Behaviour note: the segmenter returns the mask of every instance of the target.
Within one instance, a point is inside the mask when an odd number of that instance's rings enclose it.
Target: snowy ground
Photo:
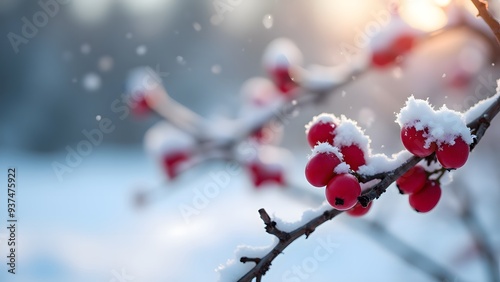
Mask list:
[[[58,181],[51,167],[52,160],[61,161],[66,155],[29,155],[22,153],[2,152],[2,170],[13,164],[18,170],[18,263],[16,276],[7,273],[5,262],[7,232],[4,227],[0,229],[0,252],[1,256],[0,281],[72,281],[76,282],[101,281],[216,281],[218,277],[215,269],[232,257],[237,245],[265,246],[273,242],[273,237],[265,233],[257,210],[264,207],[269,213],[290,221],[297,220],[308,206],[273,187],[259,191],[253,190],[244,172],[237,172],[204,202],[196,202],[196,191],[201,191],[215,179],[210,176],[227,170],[224,164],[216,164],[188,172],[178,181],[163,188],[155,197],[156,201],[141,210],[132,208],[131,195],[140,187],[156,187],[162,179],[157,167],[146,157],[141,148],[102,148],[94,150],[75,171],[67,175],[62,182]],[[351,227],[349,222],[356,220],[343,215],[321,227],[306,240],[302,238],[293,243],[274,263],[263,281],[434,281],[429,277],[376,243],[369,234],[363,234]],[[460,263],[456,258],[469,243],[467,235],[453,213],[452,195],[445,188],[443,199],[436,210],[428,214],[417,214],[410,209],[406,199],[391,188],[375,205],[366,218],[380,221],[406,242],[416,247],[459,275],[468,281],[485,281],[483,270],[477,259]],[[488,159],[472,157],[471,161],[463,171],[485,179],[482,185],[498,187],[498,182],[488,182],[487,171],[475,168],[488,163]],[[198,214],[187,217],[180,210],[188,205],[195,208]],[[306,187],[298,161],[296,181]],[[0,223],[6,225],[6,212],[1,211]],[[493,214],[485,223],[495,222]],[[3,199],[0,206],[3,211],[6,205]]]

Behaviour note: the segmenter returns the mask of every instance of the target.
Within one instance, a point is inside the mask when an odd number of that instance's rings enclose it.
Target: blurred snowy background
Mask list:
[[[27,42],[19,44],[17,53],[8,36],[11,32],[22,36],[23,16],[30,21],[42,8],[36,1],[2,0],[0,4],[0,28],[3,38],[0,42],[0,166],[4,172],[11,166],[18,168],[18,273],[14,276],[6,272],[7,234],[5,227],[0,228],[0,281],[216,281],[216,268],[231,258],[237,245],[244,244],[259,246],[269,245],[273,238],[265,233],[257,212],[260,207],[286,220],[297,221],[303,211],[316,205],[290,196],[277,187],[255,190],[246,173],[239,170],[232,174],[229,183],[195,215],[186,220],[181,211],[181,205],[192,205],[198,192],[214,179],[210,176],[227,170],[225,163],[210,163],[184,173],[173,182],[167,182],[160,167],[145,154],[142,142],[145,132],[160,119],[153,117],[138,119],[131,115],[119,116],[112,106],[123,97],[128,71],[139,66],[148,66],[159,72],[171,97],[207,119],[234,118],[243,104],[239,89],[248,78],[265,75],[261,62],[262,53],[269,42],[278,37],[291,38],[303,52],[306,64],[336,65],[349,62],[342,52],[342,43],[353,45],[369,24],[378,21],[378,12],[388,9],[388,1],[355,0],[267,1],[81,0],[57,1],[59,9]],[[313,116],[323,112],[342,114],[358,121],[372,139],[372,148],[377,153],[393,154],[403,149],[394,115],[410,94],[430,100],[435,105],[449,104],[450,108],[465,110],[479,99],[495,94],[497,66],[491,63],[492,51],[488,42],[467,30],[458,29],[427,42],[412,52],[400,66],[370,71],[319,105],[301,108],[285,127],[282,146],[291,152],[290,179],[294,185],[319,192],[307,184],[302,172],[309,152],[303,127]],[[485,265],[475,243],[457,216],[460,206],[452,190],[466,188],[472,196],[476,216],[487,231],[493,254],[500,254],[500,234],[498,225],[500,182],[498,173],[500,128],[496,119],[465,167],[455,174],[455,181],[443,189],[443,197],[436,210],[424,215],[415,213],[394,187],[377,202],[364,220],[380,222],[396,236],[456,274],[456,281],[488,281]],[[356,220],[343,215],[315,231],[308,240],[299,239],[274,262],[264,281],[402,281],[433,281],[431,277],[377,243],[377,236],[354,225]],[[74,148],[87,137],[81,132],[99,128],[100,120],[110,119],[114,128],[72,171],[59,180],[53,168],[53,162],[65,162],[68,146]],[[437,29],[448,20],[446,14],[416,9],[411,12],[427,17],[421,29]],[[133,204],[133,195],[139,189],[150,189],[160,187],[152,203],[139,210]],[[1,189],[0,224],[6,224],[5,190]],[[314,255],[317,247],[326,249],[327,257],[319,259]],[[213,17],[226,4],[223,18]],[[446,6],[449,1],[442,0],[435,3]],[[299,267],[303,275],[293,272]]]

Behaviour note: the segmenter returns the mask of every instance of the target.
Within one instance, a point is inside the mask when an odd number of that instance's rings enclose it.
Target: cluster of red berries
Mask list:
[[[416,165],[409,170],[396,181],[396,184],[401,194],[409,194],[409,200],[410,206],[418,212],[425,213],[433,209],[438,203],[441,196],[441,188],[438,180],[431,180],[428,178],[429,174],[422,166]]]
[[[372,64],[377,67],[386,67],[392,64],[401,56],[407,53],[412,50],[416,43],[416,37],[410,34],[401,34],[393,39],[389,45],[385,48],[380,50],[374,51],[371,58]]]
[[[433,141],[428,143],[428,138],[431,136],[427,127],[417,130],[415,126],[404,126],[401,131],[401,139],[405,148],[413,154],[420,157],[426,157],[435,152],[438,160],[444,168],[451,169],[461,168],[466,162],[468,158],[470,149],[468,144],[463,140],[464,139],[460,136],[455,137],[452,142],[446,143]]]
[[[397,115],[396,121],[401,127],[401,140],[406,149],[413,154],[419,157],[427,157],[434,153],[442,167],[446,169],[456,169],[462,167],[466,162],[468,158],[470,149],[469,146],[473,140],[470,130],[467,126],[464,116],[461,113],[451,110],[444,106],[436,110],[425,100],[416,99],[412,96],[407,99],[406,104]]]
[[[345,131],[341,130],[343,123],[350,123],[348,127],[356,124],[344,118],[340,121],[332,115],[323,114],[314,118],[308,126],[306,133],[309,144],[313,149],[313,154],[305,168],[305,174],[306,178],[310,184],[316,187],[322,187],[326,186],[325,192],[327,200],[331,206],[338,210],[346,211],[353,216],[360,216],[368,212],[370,205],[365,208],[358,203],[358,198],[361,194],[361,186],[357,178],[349,173],[349,168],[354,171],[366,164],[365,154],[360,144],[352,142],[346,146],[341,142],[343,138],[335,138],[340,134],[349,134],[349,131]]]
[[[460,168],[465,164],[468,158],[473,138],[462,114],[449,109],[444,106],[436,111],[427,101],[415,99],[412,95],[408,100],[397,116],[397,121],[401,127],[401,139],[403,144],[408,151],[416,156],[424,158],[434,154],[442,168],[438,170],[442,175],[445,170]],[[434,172],[427,172],[422,166],[418,165],[411,169],[398,179],[396,183],[401,193],[410,194],[409,199],[410,204],[417,212],[428,212],[436,206],[441,196],[439,177],[435,180],[428,179]]]

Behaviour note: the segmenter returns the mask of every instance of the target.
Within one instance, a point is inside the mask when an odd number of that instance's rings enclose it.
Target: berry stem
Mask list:
[[[259,210],[266,226],[266,231],[271,232],[275,232],[277,237],[284,236],[285,240],[280,240],[278,244],[266,255],[262,257],[260,262],[240,279],[239,282],[248,281],[252,281],[253,278],[260,277],[268,270],[273,260],[289,245],[294,241],[303,235],[309,236],[317,227],[339,215],[342,211],[331,209],[305,223],[300,227],[291,232],[287,233],[282,231],[277,232],[278,229],[265,210]],[[379,198],[386,190],[390,185],[411,168],[420,162],[423,158],[413,156],[405,162],[399,167],[394,170],[369,176],[355,175],[360,181],[365,182],[375,179],[382,179],[377,184],[363,193],[357,200],[365,207],[372,201]],[[500,110],[500,95],[483,113],[467,125],[477,137],[471,148],[471,152],[474,147],[482,138],[493,118],[497,115]],[[268,231],[268,225],[272,225],[270,231]],[[429,157],[435,158],[435,153]]]

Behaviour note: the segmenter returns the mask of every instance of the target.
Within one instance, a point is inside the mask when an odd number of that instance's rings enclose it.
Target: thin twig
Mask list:
[[[478,10],[478,16],[480,16],[493,32],[498,43],[500,44],[500,24],[491,14],[488,10],[488,7],[487,2],[482,1],[478,0],[471,0]]]
[[[276,246],[256,264],[256,266],[238,280],[238,282],[250,281],[254,278],[260,275],[264,275],[267,271],[273,260],[289,245],[298,238],[304,235],[309,236],[315,229],[315,228],[327,221],[342,213],[341,211],[335,210],[329,210],[311,220],[302,226],[290,232],[279,231],[287,234],[287,240],[280,240]],[[264,209],[260,209],[258,213],[266,213]]]
[[[325,212],[321,215],[304,224],[293,231],[288,233],[287,240],[281,240],[268,254],[263,257],[259,263],[242,277],[238,282],[249,281],[260,275],[264,275],[270,267],[272,261],[289,245],[294,241],[303,235],[309,236],[317,227],[330,220],[343,212],[332,209]],[[373,187],[364,192],[358,199],[361,204],[365,206],[370,202],[380,197],[393,182],[423,159],[419,157],[413,156],[405,162],[399,167],[391,171],[384,173],[385,177]],[[467,125],[473,132],[477,132],[477,137],[476,144],[482,138],[487,128],[487,125],[484,130],[480,130],[486,124],[490,124],[493,118],[497,115],[500,110],[500,96],[480,115]],[[269,223],[274,223],[273,228],[277,228],[274,221],[267,219],[268,214],[265,221],[266,227],[266,231]],[[470,125],[475,125],[472,129]],[[263,209],[258,212],[263,211]]]

